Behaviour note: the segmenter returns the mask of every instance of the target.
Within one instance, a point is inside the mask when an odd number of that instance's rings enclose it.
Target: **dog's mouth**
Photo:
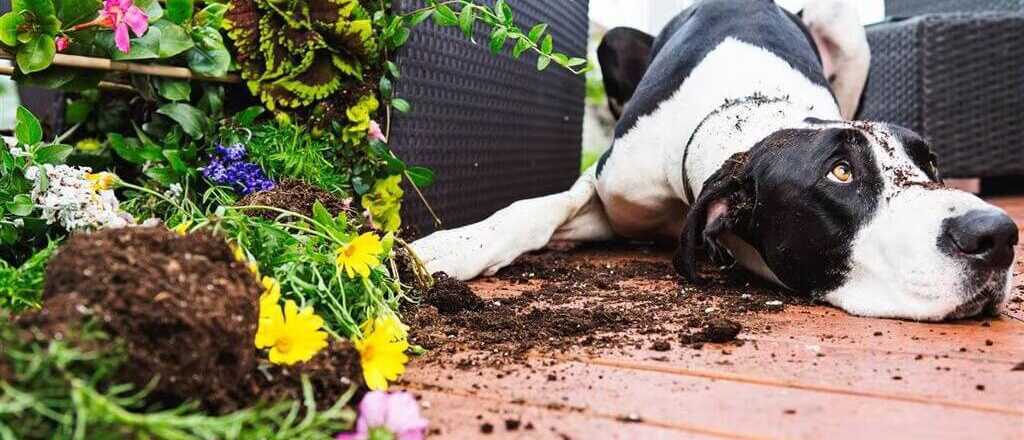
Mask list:
[[[952,320],[969,318],[977,316],[997,316],[1004,296],[1001,292],[982,292],[956,307],[953,311],[946,316],[943,320]]]

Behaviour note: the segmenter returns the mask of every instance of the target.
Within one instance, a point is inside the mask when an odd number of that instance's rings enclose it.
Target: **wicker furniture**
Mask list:
[[[885,0],[886,15],[890,17],[910,17],[923,14],[940,13],[974,12],[997,11],[1024,11],[1024,0]]]
[[[402,76],[396,85],[396,93],[413,103],[413,111],[406,115],[394,115],[391,145],[407,163],[429,167],[437,172],[438,181],[423,192],[447,228],[478,221],[516,200],[567,190],[579,173],[585,86],[584,79],[556,66],[538,73],[535,58],[528,53],[517,61],[508,54],[492,55],[487,47],[488,38],[479,24],[475,44],[471,43],[455,28],[440,28],[429,22],[415,29],[407,44],[397,55],[397,63],[402,67]],[[515,10],[519,27],[528,29],[538,22],[548,23],[558,49],[575,56],[586,53],[588,33],[588,2],[584,0],[520,0],[508,2]],[[416,225],[423,234],[436,229],[423,204],[408,187],[403,216],[407,223]],[[403,0],[396,5],[404,11],[422,6],[423,1]]]
[[[991,177],[1024,174],[1024,60],[1024,13],[984,13],[923,15],[912,19],[892,21],[868,27],[868,37],[872,52],[872,64],[859,118],[897,123],[917,131],[930,139],[939,159],[940,168],[946,177]]]

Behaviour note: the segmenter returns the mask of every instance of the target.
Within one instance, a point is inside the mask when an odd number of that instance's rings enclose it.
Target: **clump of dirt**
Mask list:
[[[238,206],[267,206],[286,210],[309,216],[311,216],[313,205],[318,201],[332,214],[336,214],[348,208],[348,203],[331,193],[316,187],[297,180],[283,180],[272,189],[250,194],[238,201]],[[251,210],[248,214],[270,220],[274,220],[280,213],[268,210]]]
[[[262,368],[248,384],[250,394],[268,401],[293,400],[303,400],[302,380],[303,374],[308,377],[314,390],[318,408],[327,408],[336,403],[336,400],[353,386],[357,386],[362,390],[362,373],[359,354],[349,340],[339,340],[332,338],[329,346],[307,362],[288,367],[270,364],[267,368]],[[357,401],[362,397],[358,394],[353,401]]]
[[[413,342],[441,355],[425,358],[442,362],[467,349],[484,352],[472,360],[472,364],[499,365],[523,356],[532,350],[554,352],[581,348],[585,350],[648,346],[657,352],[673,349],[667,340],[685,335],[682,345],[699,342],[729,342],[734,340],[742,328],[753,325],[752,318],[759,313],[773,313],[783,309],[773,304],[801,302],[741,272],[705,268],[700,274],[709,281],[700,287],[685,284],[675,273],[668,255],[656,249],[644,249],[643,255],[621,258],[622,252],[602,250],[584,248],[570,253],[547,251],[525,256],[495,276],[506,286],[480,299],[468,285],[439,274],[437,286],[422,294],[424,301],[420,305],[407,307],[404,316],[411,329]]]
[[[435,284],[425,294],[423,298],[424,303],[432,305],[441,313],[447,315],[456,314],[463,311],[478,311],[485,308],[485,303],[463,282],[456,280],[442,272],[434,275]]]
[[[274,376],[275,366],[261,373],[259,355],[252,342],[257,328],[257,304],[262,288],[243,263],[237,262],[224,240],[204,232],[181,236],[162,228],[127,228],[72,236],[47,265],[43,310],[18,317],[18,326],[35,329],[46,338],[59,338],[72,333],[88,319],[102,324],[103,330],[124,344],[127,359],[116,379],[143,387],[159,377],[150,398],[155,402],[173,405],[189,400],[199,400],[212,412],[226,412],[251,405],[254,401],[301,396],[301,384],[294,379],[270,382],[263,374]],[[311,375],[319,397],[331,401],[348,389],[336,382],[347,376],[350,382],[359,380],[358,357],[350,347],[336,344],[335,349],[299,369]],[[290,376],[281,368],[277,375]]]

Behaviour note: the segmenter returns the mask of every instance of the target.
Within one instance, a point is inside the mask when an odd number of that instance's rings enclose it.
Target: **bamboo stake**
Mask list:
[[[221,77],[214,77],[195,74],[189,68],[160,65],[153,65],[118,61],[114,61],[109,59],[62,54],[56,54],[53,61],[54,65],[79,68],[139,74],[172,78],[227,83],[240,83],[239,75],[231,74]],[[0,59],[14,59],[14,54],[0,48]]]
[[[102,89],[122,91],[134,93],[138,91],[130,85],[116,82],[106,81],[99,81],[98,87]],[[13,76],[15,69],[11,66],[0,66],[0,76]]]

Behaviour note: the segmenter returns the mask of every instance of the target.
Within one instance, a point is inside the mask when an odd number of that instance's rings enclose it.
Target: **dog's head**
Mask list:
[[[695,259],[702,246],[717,263],[736,261],[795,291],[810,293],[853,314],[929,321],[960,318],[997,310],[1007,298],[1018,229],[1006,213],[971,194],[944,187],[939,178],[934,154],[923,139],[907,129],[881,123],[808,121],[803,127],[775,132],[747,152],[734,156],[707,180],[689,212],[675,265],[684,276],[698,281]]]

